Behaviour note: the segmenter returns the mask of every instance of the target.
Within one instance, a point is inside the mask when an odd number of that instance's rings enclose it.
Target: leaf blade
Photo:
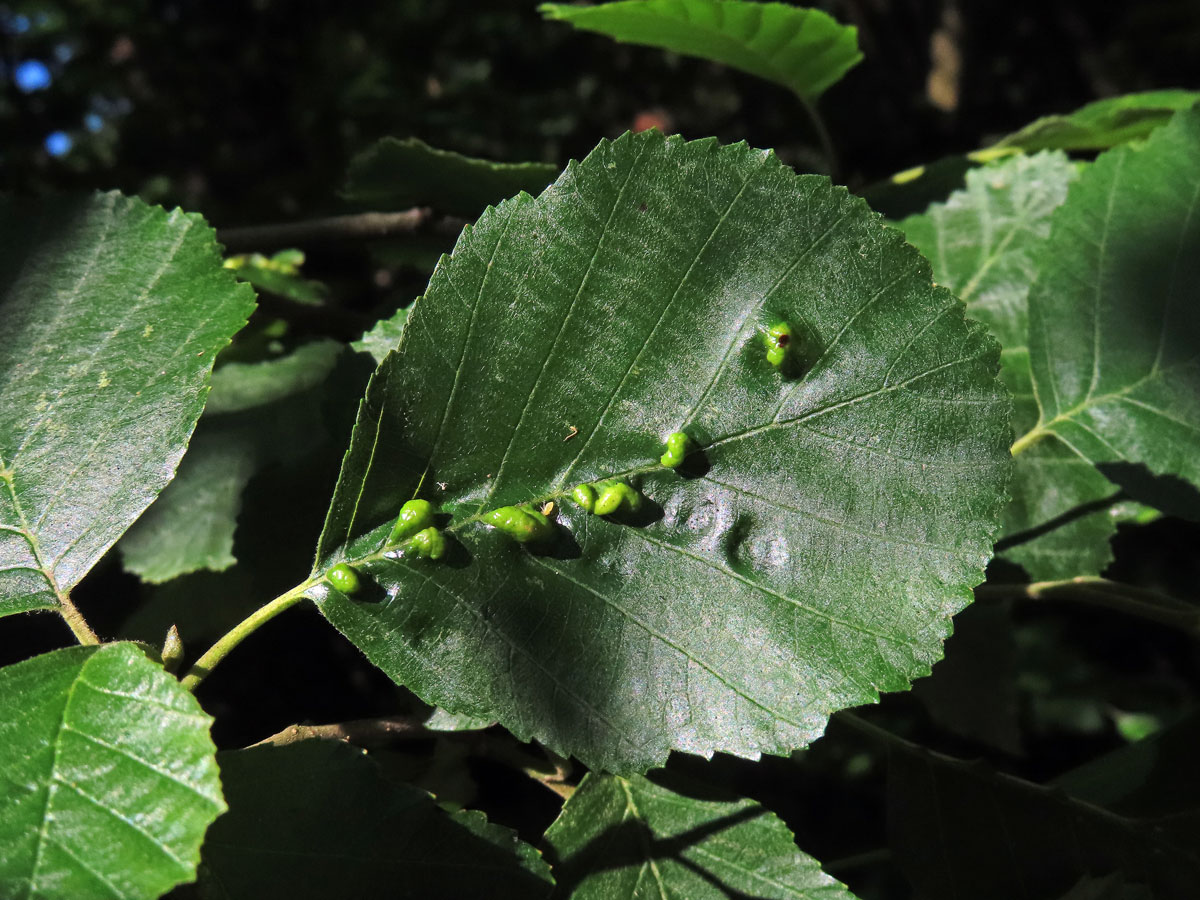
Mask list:
[[[7,812],[0,824],[0,887],[5,896],[74,897],[115,894],[132,898],[153,898],[179,883],[193,880],[204,831],[224,808],[209,729],[211,721],[191,695],[131,643],[58,650],[0,670],[0,769],[0,798]]]
[[[643,897],[639,887],[652,879],[659,895],[717,900],[733,896],[781,900],[853,900],[853,895],[833,878],[823,873],[818,862],[798,849],[786,824],[756,802],[698,795],[644,778],[588,774],[566,803],[561,814],[545,835],[555,857],[554,870],[561,896],[587,900]]]
[[[547,3],[538,7],[546,18],[566,22],[579,29],[597,32],[622,42],[646,45],[719,62],[784,86],[808,102],[816,99],[863,59],[857,45],[857,28],[842,25],[821,10],[797,8],[784,3],[744,3],[739,0],[622,0],[590,6]]]
[[[245,321],[253,306],[253,292],[223,270],[212,232],[198,216],[166,212],[114,193],[81,200],[6,201],[0,211],[4,251],[0,259],[6,327],[0,343],[0,478],[5,484],[0,508],[0,615],[31,609],[52,609],[171,479],[204,403],[214,355]]]
[[[1040,410],[1039,423],[1022,441],[1051,433],[1094,464],[1142,463],[1155,473],[1178,475],[1200,485],[1200,408],[1196,388],[1200,380],[1200,360],[1195,351],[1200,330],[1196,286],[1200,281],[1200,214],[1200,151],[1200,111],[1192,110],[1178,114],[1140,147],[1123,146],[1102,155],[1077,183],[1054,220],[1044,266],[1030,293],[1030,348],[1033,382]]]
[[[449,711],[494,718],[515,732],[618,772],[650,767],[674,748],[702,754],[782,752],[820,735],[829,709],[875,700],[878,690],[900,688],[935,659],[951,613],[967,603],[987,555],[1007,468],[1007,401],[994,377],[996,345],[929,276],[916,254],[861,203],[823,178],[796,176],[766,153],[645,133],[602,144],[539,197],[508,201],[467,230],[412,311],[400,347],[383,362],[367,392],[318,551],[319,569],[345,557],[373,578],[382,591],[371,600],[352,600],[318,586],[311,593],[324,614],[392,677]],[[452,515],[455,550],[445,564],[386,558],[379,547],[400,504],[419,491]],[[479,522],[486,508],[549,499],[559,503],[557,542],[530,553]],[[563,500],[573,484],[622,475],[636,479],[648,499],[644,520],[625,522],[587,515]],[[765,360],[760,328],[776,315],[805,326],[814,347],[806,375],[785,381]],[[683,476],[658,464],[661,437],[682,427],[696,435],[703,469]]]

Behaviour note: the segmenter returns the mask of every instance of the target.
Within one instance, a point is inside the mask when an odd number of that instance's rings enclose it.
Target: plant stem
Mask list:
[[[1190,604],[1153,591],[1122,584],[1097,577],[1082,576],[1071,579],[1020,584],[981,585],[975,589],[977,599],[996,599],[1009,598],[1076,602],[1113,610],[1178,629],[1194,637],[1200,637],[1200,608]]]
[[[282,746],[310,739],[338,740],[366,748],[385,746],[398,741],[425,739],[438,736],[440,732],[428,730],[419,718],[405,716],[394,716],[322,725],[292,725],[251,746]]]
[[[223,636],[198,659],[181,682],[185,689],[192,691],[202,682],[217,664],[240,643],[263,624],[304,599],[303,592],[311,586],[312,581],[306,581],[271,601],[257,610]]]
[[[289,246],[383,237],[413,233],[432,220],[432,212],[427,208],[415,207],[401,212],[367,212],[323,218],[291,223],[272,224],[219,229],[217,239],[230,252],[270,249]]]
[[[58,611],[81,645],[97,645],[101,643],[97,634],[93,631],[67,594],[63,593],[58,596],[60,606]]]
[[[834,182],[838,181],[840,166],[838,158],[831,136],[821,115],[817,109],[815,104],[803,97],[799,97],[800,101],[808,116],[820,143],[827,164],[829,176]]]
[[[1041,439],[1051,433],[1037,426],[1013,443],[1010,449],[1011,456],[1015,457]]]

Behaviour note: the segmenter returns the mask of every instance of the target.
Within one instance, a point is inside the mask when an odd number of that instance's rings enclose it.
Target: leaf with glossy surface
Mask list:
[[[209,727],[211,722],[194,698],[135,645],[124,643],[55,651],[0,670],[0,884],[0,896],[71,900],[88,897],[153,898],[194,877],[205,829],[225,809]]]
[[[1013,447],[1016,452],[1045,436],[1054,435],[1092,463],[1141,463],[1158,475],[1174,475],[1200,486],[1200,109],[1180,113],[1139,147],[1125,146],[1101,155],[1071,188],[1067,202],[1055,213],[1040,272],[1029,296],[1029,344],[1033,384],[1040,410],[1039,423]]]
[[[536,162],[507,163],[475,158],[434,148],[415,138],[399,139],[387,136],[354,158],[350,165],[344,197],[355,204],[383,209],[400,209],[421,205],[431,206],[439,212],[474,217],[486,207],[522,191],[538,193],[554,179],[561,169],[558,165]]]
[[[212,232],[199,216],[166,211],[114,193],[90,197],[0,202],[0,317],[0,503],[0,615],[35,609],[52,609],[171,480],[204,404],[214,357],[244,323],[253,307],[253,291],[224,270]]]
[[[900,225],[908,237],[932,262],[935,279],[951,288],[967,305],[968,313],[986,323],[1002,343],[1002,377],[1014,397],[1014,426],[1018,435],[1031,428],[1038,416],[1030,377],[1028,347],[1028,293],[1037,273],[1036,266],[1049,234],[1051,214],[1064,202],[1076,170],[1061,153],[1043,153],[1030,157],[1020,156],[967,173],[966,188],[920,215],[908,217]],[[1107,502],[1118,489],[1088,461],[1056,440],[1043,442],[1017,458],[1010,487],[1012,501],[1005,511],[1001,536],[1004,557],[1020,565],[1037,581],[1100,573],[1112,559],[1109,541],[1117,528]]]
[[[364,752],[339,742],[307,740],[282,747],[263,746],[218,755],[230,811],[211,828],[204,845],[200,881],[202,895],[211,900],[258,900],[265,897],[323,900],[330,897],[457,898],[481,897],[520,900],[547,896],[553,883],[547,866],[535,849],[519,840],[512,831],[487,822],[480,812],[449,813],[438,807],[430,795],[410,786],[388,781]]]
[[[1175,112],[1188,109],[1200,101],[1200,92],[1170,89],[1136,93],[1103,99],[1086,105],[1070,114],[1046,116],[1003,138],[994,146],[1018,148],[1028,152],[1051,149],[1068,150],[1105,150],[1126,142],[1147,138],[1154,129],[1167,123]]]
[[[732,896],[760,900],[855,900],[846,888],[824,872],[816,860],[800,851],[785,823],[753,800],[697,796],[636,775],[630,779],[590,773],[567,801],[560,816],[546,833],[558,887],[555,896],[580,900],[629,900],[647,896],[685,900],[726,900]]]
[[[579,29],[601,33],[621,42],[645,45],[718,62],[784,86],[807,101],[815,100],[862,59],[857,42],[857,28],[843,25],[821,10],[801,8],[782,3],[743,2],[739,0],[622,0],[590,6],[547,3],[538,8],[547,18],[566,22]]]
[[[820,736],[830,710],[869,702],[927,672],[987,560],[1008,469],[1008,401],[995,377],[998,346],[947,291],[932,286],[926,262],[861,201],[819,176],[797,176],[768,152],[644,133],[603,143],[537,199],[521,196],[488,212],[462,238],[413,309],[400,348],[383,362],[367,392],[318,551],[321,566],[348,557],[376,582],[354,600],[317,585],[310,591],[324,614],[386,672],[435,706],[490,719],[593,766],[628,771],[659,764],[672,748],[701,754],[787,752]],[[451,552],[444,562],[386,559],[379,549],[401,504],[419,492],[451,517]],[[557,503],[555,541],[526,549],[479,520],[490,508],[545,499]],[[565,498],[575,484],[625,474],[649,499],[640,518],[589,516]],[[766,361],[762,331],[775,317],[793,322],[810,349],[796,353],[803,370],[784,376]],[[663,436],[682,429],[693,435],[698,450],[679,472],[659,466]]]

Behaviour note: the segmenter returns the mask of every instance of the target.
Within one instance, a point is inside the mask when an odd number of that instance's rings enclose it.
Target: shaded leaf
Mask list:
[[[535,201],[526,195],[492,209],[467,231],[414,308],[399,349],[384,361],[368,389],[318,551],[319,569],[346,557],[373,580],[354,600],[317,584],[309,591],[325,615],[381,668],[434,706],[490,719],[593,766],[628,771],[659,764],[671,748],[702,754],[786,752],[819,737],[830,710],[868,702],[930,670],[954,613],[967,604],[988,554],[1008,468],[1008,402],[995,378],[997,346],[947,291],[931,286],[927,264],[858,199],[819,176],[797,176],[766,152],[644,133],[604,143]],[[443,562],[391,558],[381,546],[400,505],[419,492],[450,516],[451,553]],[[565,499],[573,485],[615,476],[630,477],[648,499],[640,517],[592,517]],[[481,514],[506,504],[555,501],[555,540],[526,549],[481,522]],[[766,361],[762,331],[775,317],[793,322],[806,344],[784,376]],[[663,436],[682,428],[694,437],[697,450],[679,472],[658,465]]]
[[[693,900],[769,900],[854,900],[847,888],[822,871],[819,862],[799,850],[786,824],[765,808],[751,800],[699,796],[685,787],[682,792],[639,776],[628,778],[590,773],[564,805],[562,813],[546,833],[558,886],[554,896],[579,900],[616,900],[649,896]]]
[[[320,305],[325,301],[328,291],[323,283],[303,277],[300,270],[305,258],[303,252],[295,249],[286,249],[278,252],[269,258],[259,253],[237,255],[225,260],[225,267],[234,270],[240,280],[247,282],[260,291],[273,294],[307,305]]]
[[[1051,149],[1068,150],[1105,150],[1127,142],[1146,138],[1155,129],[1167,123],[1176,111],[1188,109],[1200,101],[1200,92],[1169,89],[1129,94],[1095,101],[1069,114],[1043,117],[1000,140],[995,146],[1018,148],[1027,152]]]
[[[351,346],[357,351],[369,353],[377,365],[382,363],[387,354],[398,347],[412,307],[398,309],[391,317],[379,320],[373,328],[363,334],[360,340],[353,342]]]
[[[282,358],[256,363],[229,363],[214,371],[208,407],[174,480],[122,538],[118,544],[125,568],[149,582],[158,583],[201,569],[221,571],[237,563],[232,546],[244,489],[255,472],[264,464],[300,455],[318,444],[324,431],[310,404],[298,397],[311,392],[329,375],[344,347],[337,341],[319,341],[304,345]],[[298,402],[281,403],[290,397]]]
[[[857,42],[857,28],[843,25],[821,10],[800,8],[784,3],[749,3],[738,0],[622,0],[590,6],[547,3],[538,8],[546,18],[566,22],[579,29],[601,33],[621,42],[645,45],[719,62],[784,86],[807,101],[815,100],[862,59]]]
[[[350,164],[344,196],[355,204],[382,209],[400,209],[422,205],[433,206],[438,212],[475,217],[487,206],[523,191],[538,193],[556,177],[560,169],[558,165],[536,162],[509,163],[486,160],[434,148],[415,138],[400,139],[388,137],[380,140],[354,158]]]
[[[5,323],[0,335],[0,601],[0,615],[32,609],[52,609],[171,480],[202,408],[215,354],[245,322],[253,306],[253,292],[223,268],[213,234],[199,216],[161,210],[113,193],[85,198],[0,202],[0,315]]]
[[[969,313],[987,324],[1002,343],[1002,377],[1014,397],[1014,426],[1021,435],[1036,422],[1037,410],[1032,388],[1027,347],[1029,290],[1036,276],[1036,266],[1049,234],[1051,213],[1063,203],[1076,171],[1063,154],[1042,153],[1031,157],[1019,156],[967,173],[966,188],[952,195],[946,204],[933,204],[927,213],[907,218],[900,224],[910,240],[932,261],[935,279],[951,288],[966,303]],[[1108,507],[1118,489],[1088,461],[1057,441],[1046,441],[1017,458],[1010,487],[1012,501],[1005,512],[1001,541],[1005,557],[1022,566],[1033,580],[1047,580],[1101,572],[1112,559],[1109,543],[1117,524]]]
[[[966,763],[933,754],[897,748],[889,754],[888,801],[889,839],[895,858],[919,894],[932,900],[1010,900],[1014,897],[1051,897],[1068,892],[1085,875],[1097,878],[1117,873],[1132,884],[1150,885],[1157,900],[1191,900],[1200,874],[1200,853],[1195,842],[1180,843],[1154,819],[1122,816],[1071,798],[1058,789],[1039,786],[995,772],[983,764]]]
[[[1153,473],[1179,476],[1200,485],[1200,213],[1200,109],[1180,113],[1139,147],[1127,146],[1102,154],[1071,188],[1067,201],[1054,215],[1043,264],[1030,294],[1030,354],[1033,383],[1040,410],[1039,423],[1013,447],[1017,451],[1046,435],[1054,435],[1092,463],[1144,463]]]
[[[478,812],[445,813],[425,791],[386,780],[364,752],[339,742],[308,740],[282,747],[263,746],[218,755],[230,810],[210,830],[204,845],[200,882],[203,897],[231,900],[284,896],[297,900],[337,897],[445,898],[487,897],[520,900],[547,896],[553,882],[538,852],[504,828],[491,824]]]
[[[1017,691],[1016,646],[1011,619],[1011,603],[997,601],[974,604],[955,617],[955,632],[946,645],[946,657],[934,667],[932,676],[914,683],[914,695],[921,701],[937,724],[955,734],[1014,755],[1022,751]]]
[[[205,829],[225,808],[209,729],[211,722],[194,698],[135,645],[123,643],[55,651],[0,670],[0,892],[0,896],[72,900],[89,897],[155,898],[177,884],[193,880]]]

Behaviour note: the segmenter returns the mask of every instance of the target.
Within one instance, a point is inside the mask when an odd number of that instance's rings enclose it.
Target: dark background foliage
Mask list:
[[[381,135],[416,136],[437,147],[503,160],[567,161],[632,127],[656,124],[666,131],[772,147],[800,171],[820,168],[820,154],[804,113],[784,90],[712,64],[608,41],[540,20],[532,0],[304,0],[57,0],[0,3],[0,190],[22,194],[109,187],[204,213],[218,228],[348,211],[338,195],[349,159]],[[1046,0],[833,0],[815,4],[859,28],[865,61],[820,102],[840,155],[842,180],[857,189],[909,166],[979,147],[1043,114],[1068,111],[1099,97],[1155,88],[1200,86],[1200,6],[1190,0],[1153,0],[1118,5]],[[1004,754],[939,730],[913,694],[890,696],[884,706],[895,730],[961,756],[987,755],[996,765],[1040,782],[1123,742],[1130,712],[1166,725],[1196,700],[1200,667],[1194,644],[1161,628],[1130,628],[1124,618],[1052,607],[1019,610],[1001,626],[1016,648],[1011,677],[1019,688],[1020,753]],[[190,575],[160,587],[142,586],[112,554],[77,591],[77,600],[100,634],[158,641],[172,620],[200,647],[252,607],[294,583],[306,570],[365,373],[348,357],[311,408],[335,439],[293,462],[266,468],[249,485],[235,543],[242,571]],[[416,705],[313,613],[295,613],[252,636],[199,693],[218,720],[215,737],[222,747],[243,746],[297,720],[324,722],[388,713]],[[866,896],[904,896],[898,874],[870,859],[841,868],[834,862],[884,845],[883,761],[836,732],[807,753],[806,763],[677,760],[674,764],[763,800],[787,819],[801,845]],[[349,332],[413,299],[428,276],[427,266],[356,247],[311,248],[305,272],[330,284],[334,321],[301,317],[272,332],[273,313],[259,314],[233,351],[251,360],[274,339],[291,346],[316,332]],[[413,745],[390,759],[396,770],[454,799],[473,802],[535,842],[557,811],[557,798],[466,740]],[[1121,526],[1111,577],[1192,597],[1197,583],[1197,526],[1168,517],[1146,527]],[[56,618],[29,616],[6,622],[0,664],[61,645],[68,635]],[[965,681],[958,688],[986,699],[994,684]]]

